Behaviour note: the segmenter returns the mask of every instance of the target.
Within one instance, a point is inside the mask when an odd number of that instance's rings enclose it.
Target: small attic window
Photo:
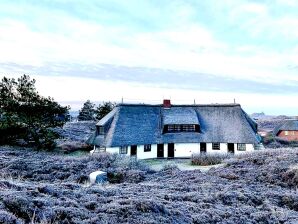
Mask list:
[[[103,126],[99,126],[98,125],[97,130],[98,135],[104,135],[105,134],[104,131],[104,127]]]

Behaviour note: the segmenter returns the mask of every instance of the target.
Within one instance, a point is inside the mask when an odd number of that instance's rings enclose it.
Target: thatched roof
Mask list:
[[[239,104],[222,104],[200,105],[172,105],[170,109],[164,109],[162,105],[128,104],[119,104],[113,113],[113,117],[111,122],[99,122],[99,124],[108,123],[109,126],[105,135],[94,136],[89,138],[88,143],[108,147],[113,147],[127,145],[136,145],[166,143],[189,143],[208,142],[237,143],[258,143],[258,138],[256,134],[257,130],[256,123],[244,112]],[[200,133],[193,132],[171,133],[162,134],[163,125],[168,124],[200,124]],[[110,119],[102,118],[106,120]]]
[[[276,135],[281,131],[298,131],[298,120],[287,120],[286,122],[281,125],[278,126],[274,129],[273,134]]]
[[[199,124],[198,118],[195,108],[191,107],[176,107],[174,106],[173,108],[167,109],[162,110],[162,122],[164,125],[179,124]]]

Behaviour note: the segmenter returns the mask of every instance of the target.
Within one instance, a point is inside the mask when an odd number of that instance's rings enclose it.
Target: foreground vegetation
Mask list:
[[[0,167],[2,175],[0,179],[0,223],[145,223],[298,223],[298,217],[298,151],[287,149],[266,151],[231,159],[225,160],[226,166],[210,170],[204,174],[198,170],[188,171],[181,171],[174,166],[166,167],[158,172],[153,172],[141,162],[132,162],[128,159],[120,159],[116,156],[105,154],[94,157],[87,156],[81,157],[72,157],[33,151],[29,149],[22,150],[3,146],[0,150]],[[104,185],[97,185],[87,186],[86,181],[89,173],[98,169],[106,170],[112,183]]]

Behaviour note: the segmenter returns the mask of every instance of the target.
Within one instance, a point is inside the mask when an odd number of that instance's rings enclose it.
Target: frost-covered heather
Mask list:
[[[191,162],[192,165],[206,166],[210,165],[214,165],[222,163],[223,161],[224,160],[229,158],[233,156],[229,155],[231,154],[214,153],[210,154],[206,153],[196,153],[192,155]]]
[[[97,158],[84,157],[80,158],[65,157],[46,153],[39,153],[28,150],[16,150],[4,147],[0,149],[0,167],[2,175],[0,179],[0,223],[101,223],[244,223],[298,223],[298,217],[298,151],[285,149],[247,155],[224,161],[228,164],[222,168],[211,169],[206,173],[202,173],[198,170],[190,171],[181,171],[172,167],[163,169],[159,172],[151,172],[141,164],[132,164],[124,159],[122,163],[108,155],[101,156]],[[88,186],[79,179],[99,168],[108,170],[112,173],[122,173],[123,181],[117,184],[98,185]],[[121,168],[122,164],[126,168]]]

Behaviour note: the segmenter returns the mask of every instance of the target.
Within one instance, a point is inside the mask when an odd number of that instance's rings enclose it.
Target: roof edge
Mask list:
[[[233,104],[235,103],[227,104],[220,104],[214,103],[216,104],[171,104],[171,107],[241,107],[241,105],[239,104]],[[121,104],[117,104],[117,106],[139,106],[156,107],[161,107],[164,105],[162,104],[150,104],[134,103],[136,104],[130,103],[119,103]]]

